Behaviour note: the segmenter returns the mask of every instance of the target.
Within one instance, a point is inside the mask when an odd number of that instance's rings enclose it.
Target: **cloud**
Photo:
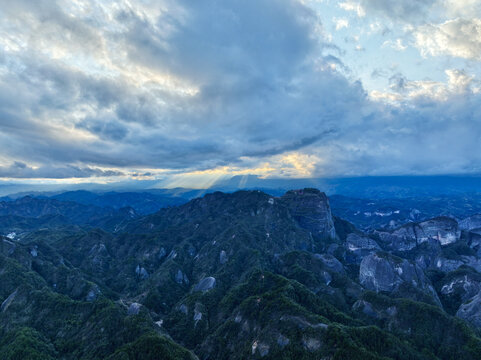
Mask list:
[[[401,1],[395,0],[360,0],[360,4],[367,13],[371,13],[370,12],[384,16],[393,20],[404,22],[414,22],[423,20],[427,16],[429,9],[439,0],[405,0]]]
[[[411,0],[407,1],[387,0],[360,0],[360,4],[366,13],[371,13],[378,14],[396,21],[407,22],[415,22],[423,20],[426,17],[431,6],[437,2],[437,0]]]
[[[113,170],[103,170],[98,168],[86,167],[78,167],[70,165],[63,167],[49,166],[49,165],[33,168],[22,162],[15,162],[8,166],[0,166],[0,178],[23,179],[37,178],[52,179],[77,178],[102,177],[123,176],[126,174]]]
[[[407,1],[383,0],[361,0],[360,4],[368,14],[378,15],[404,25],[401,29],[404,34],[413,37],[413,43],[421,52],[422,56],[450,56],[473,60],[479,60],[481,56],[481,20],[478,16],[481,12],[481,1],[477,0],[411,0]],[[398,50],[404,50],[408,48],[398,39],[394,40],[390,39],[385,42],[383,46],[389,46]]]
[[[425,56],[429,55],[433,56],[448,55],[468,59],[477,60],[481,59],[481,19],[476,18],[470,20],[458,18],[458,19],[448,21],[438,25],[428,24],[417,28],[414,33],[416,46],[420,49],[422,54]]]
[[[470,19],[477,16],[481,13],[481,0],[445,0],[442,2],[447,14],[447,15],[453,18],[461,17],[462,18]]]
[[[349,0],[339,3],[339,7],[347,11],[353,12],[357,12],[356,13],[358,17],[363,17],[366,15],[364,9],[359,2]]]
[[[453,171],[471,171],[480,167],[481,159],[466,149],[477,147],[479,128],[474,115],[479,109],[479,85],[473,77],[460,70],[450,72],[446,83],[408,80],[401,74],[391,78],[391,88],[377,97],[395,100],[395,104],[373,100],[343,62],[344,52],[324,37],[323,24],[317,13],[298,1],[273,0],[175,1],[83,1],[82,6],[70,1],[16,1],[0,21],[0,151],[3,163],[19,162],[0,167],[0,177],[21,178],[48,178],[130,176],[151,176],[161,170],[173,174],[235,171],[244,174],[253,169],[262,169],[266,175],[292,176]],[[397,16],[426,11],[430,1],[393,3]],[[367,10],[385,11],[386,5],[380,2],[362,1]],[[354,2],[344,2],[341,7],[363,14]],[[372,76],[389,78],[389,73],[379,68]],[[455,139],[443,148],[450,135]]]
[[[467,74],[464,70],[454,69],[448,69],[444,71],[448,81],[444,82],[429,80],[409,80],[401,73],[396,73],[389,78],[389,87],[392,92],[372,92],[371,97],[379,99],[384,98],[389,100],[407,105],[413,101],[433,102],[431,107],[443,106],[447,102],[452,102],[459,101],[461,96],[465,96],[478,100],[481,87],[481,82],[472,75]]]
[[[426,96],[420,96],[409,100],[409,106],[386,107],[357,129],[357,134],[354,129],[342,139],[335,139],[317,149],[317,156],[329,161],[320,164],[314,174],[327,176],[344,175],[387,175],[416,174],[421,175],[467,173],[479,173],[481,169],[481,154],[476,151],[481,133],[476,113],[481,111],[481,96],[471,93],[462,93],[445,100],[441,100]]]
[[[333,20],[335,24],[335,28],[337,31],[342,29],[344,28],[348,28],[349,26],[349,20],[344,18],[334,18]]]
[[[122,19],[129,26],[125,44],[129,52],[130,59],[143,65],[166,71],[173,75],[185,78],[199,86],[205,85],[215,80],[221,82],[225,75],[230,75],[226,82],[239,81],[239,73],[250,78],[265,78],[269,76],[289,77],[315,44],[316,39],[309,37],[315,21],[314,13],[296,1],[248,1],[241,3],[230,0],[221,2],[210,1],[208,5],[187,1],[179,1],[185,14],[185,19],[172,18],[171,14],[157,18],[154,23],[149,23],[144,17],[134,13],[124,13]],[[172,31],[165,33],[166,22]],[[264,48],[268,45],[270,51]]]
[[[273,155],[306,147],[339,130],[340,124],[352,117],[345,109],[361,106],[366,94],[358,83],[352,84],[340,74],[332,70],[332,64],[342,68],[342,63],[332,55],[321,56],[324,45],[316,33],[319,20],[311,10],[295,1],[212,2],[209,6],[185,1],[176,3],[162,2],[169,9],[153,17],[148,8],[121,6],[109,15],[117,22],[112,25],[113,32],[88,21],[83,29],[84,35],[98,40],[103,47],[96,47],[88,61],[79,65],[75,60],[49,53],[52,44],[63,44],[64,34],[49,34],[48,45],[39,45],[9,52],[1,64],[5,69],[0,86],[0,133],[4,155],[41,163],[54,161],[65,164],[76,162],[97,166],[167,168],[207,168],[241,160],[245,156]],[[64,25],[67,15],[58,13],[59,6],[48,12],[47,27],[57,28]],[[91,72],[89,62],[112,64],[102,72]],[[114,44],[122,44],[123,53],[107,52]],[[133,79],[131,73],[143,75],[149,79],[144,82],[142,76]],[[20,10],[16,17],[23,18],[24,14]],[[19,39],[25,36],[19,28]],[[10,84],[17,84],[12,92]],[[40,19],[30,21],[36,25]]]
[[[414,174],[424,175],[433,174],[475,173],[481,172],[481,155],[475,150],[481,134],[481,129],[477,115],[481,109],[480,82],[462,70],[451,69],[446,71],[446,83],[429,80],[417,81],[408,80],[403,74],[397,74],[391,78],[391,92],[374,94],[394,102],[391,106],[383,105],[375,110],[357,130],[353,128],[343,139],[334,139],[318,151],[317,156],[330,160],[318,167],[317,174],[338,174],[342,172],[353,175]]]
[[[3,38],[0,42],[8,41],[14,50],[28,49],[42,51],[47,51],[54,57],[59,57],[74,53],[92,54],[101,50],[103,46],[102,39],[92,26],[83,21],[79,17],[73,16],[65,11],[65,2],[52,0],[20,0],[13,2],[5,0],[0,0],[2,11],[3,30]]]
[[[382,47],[390,47],[395,50],[398,51],[403,51],[407,49],[407,46],[403,44],[403,43],[402,39],[399,38],[394,41],[392,40],[387,40],[383,43]]]

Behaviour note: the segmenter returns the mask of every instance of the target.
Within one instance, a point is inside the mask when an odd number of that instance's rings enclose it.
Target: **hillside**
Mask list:
[[[481,353],[481,254],[480,217],[474,216],[460,221],[447,217],[440,217],[395,228],[364,233],[348,222],[332,215],[328,196],[315,189],[302,189],[276,197],[257,191],[241,191],[231,194],[216,192],[175,207],[168,207],[150,215],[123,218],[112,226],[95,227],[91,221],[80,221],[69,227],[47,224],[28,228],[27,219],[49,215],[36,204],[12,206],[11,225],[23,223],[22,236],[1,238],[0,259],[0,357],[7,359],[156,359],[160,358],[251,359],[478,359]],[[59,214],[68,219],[83,208],[69,201],[70,208],[59,208]],[[89,211],[78,215],[90,219]],[[110,217],[117,219],[115,209]]]

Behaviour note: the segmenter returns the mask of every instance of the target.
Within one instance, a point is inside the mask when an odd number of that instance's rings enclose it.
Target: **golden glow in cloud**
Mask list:
[[[237,167],[227,166],[201,171],[185,172],[181,174],[174,174],[159,182],[158,187],[165,188],[171,188],[180,187],[200,189],[210,188],[220,181],[235,176],[241,176],[256,175],[262,178],[275,178],[279,177],[288,178],[307,178],[315,176],[316,167],[323,161],[319,157],[298,152],[291,152],[289,153],[275,156],[265,162],[253,167]],[[243,160],[248,161],[245,157]]]

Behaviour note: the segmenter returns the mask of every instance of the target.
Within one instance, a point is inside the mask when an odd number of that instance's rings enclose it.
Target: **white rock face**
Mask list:
[[[457,316],[469,322],[475,326],[481,328],[481,292],[460,306],[459,310],[457,311],[456,316]]]
[[[345,272],[344,267],[340,261],[338,260],[333,256],[329,254],[314,254],[313,256],[317,259],[321,260],[326,267],[330,270],[340,273],[344,273]]]
[[[203,292],[208,291],[216,286],[216,279],[213,277],[208,277],[203,279],[194,287],[194,291],[201,291]]]
[[[94,301],[98,298],[101,293],[101,292],[98,286],[96,285],[94,285],[89,291],[85,299],[86,301],[90,302]]]
[[[354,311],[361,312],[365,315],[375,318],[379,318],[381,316],[374,309],[371,303],[368,302],[364,300],[357,300],[353,305],[352,307]]]
[[[470,231],[472,230],[481,228],[481,214],[477,214],[462,220],[460,221],[459,222],[459,226],[460,230]]]
[[[368,255],[377,250],[381,250],[380,246],[374,240],[367,237],[363,237],[353,233],[352,233],[347,236],[346,241],[344,245],[346,249],[345,260],[349,263],[354,263],[359,264],[364,257]]]
[[[422,243],[432,239],[437,240],[442,246],[457,242],[460,238],[461,232],[455,219],[443,217],[436,218],[421,222],[417,224],[413,223],[407,224],[389,234],[381,232],[379,234],[382,241],[388,244],[389,249],[403,251],[410,250]]]
[[[133,303],[129,306],[128,311],[128,315],[138,315],[142,306],[141,304],[137,303]]]
[[[202,319],[202,312],[201,312],[196,309],[195,308],[194,313],[193,319],[196,323]]]
[[[418,265],[407,260],[395,257],[386,253],[374,253],[364,258],[361,263],[360,268],[360,273],[359,277],[361,285],[370,290],[378,292],[393,292],[397,290],[402,283],[407,283],[432,296],[435,301],[439,303],[439,300],[435,291],[429,281],[425,276],[423,271]]]
[[[142,267],[139,265],[138,264],[135,270],[135,273],[143,280],[148,278],[149,276],[148,272],[147,271],[144,267]]]
[[[286,337],[281,334],[280,334],[277,339],[277,344],[282,348],[288,345],[290,342],[289,338]]]
[[[162,327],[163,324],[163,320],[162,319],[160,320],[155,322],[156,325],[160,327]]]
[[[464,262],[459,260],[455,260],[442,258],[438,258],[436,262],[436,268],[444,272],[450,272],[455,270],[459,268],[460,266],[464,265]]]
[[[481,280],[474,275],[469,274],[462,275],[456,276],[442,286],[440,292],[444,295],[458,294],[463,302],[465,302],[477,295],[481,290]]]
[[[181,270],[179,269],[176,274],[175,279],[175,280],[178,284],[182,284],[183,280],[183,274]]]
[[[433,219],[419,223],[419,228],[422,230],[416,234],[417,236],[418,243],[421,243],[431,238],[437,239],[441,245],[447,245],[456,242],[460,237],[460,231],[457,224],[456,220],[450,218],[442,217]]]
[[[220,252],[219,259],[220,264],[225,264],[228,260],[228,258],[226,252],[223,250]]]
[[[266,344],[261,342],[256,341],[254,341],[251,347],[252,356],[253,355],[258,351],[261,357],[268,355],[270,347]]]
[[[352,233],[347,236],[346,243],[347,248],[352,251],[360,249],[365,249],[370,250],[375,249],[380,250],[380,248],[378,244],[374,240],[367,237],[363,237],[358,235],[354,233]]]
[[[184,284],[189,284],[190,282],[186,274],[185,274],[179,269],[176,274],[175,277],[175,281],[179,284],[186,283]]]
[[[320,340],[315,338],[309,337],[304,337],[302,341],[305,348],[310,351],[314,351],[318,350],[321,346],[321,344]]]
[[[375,232],[378,234],[382,244],[384,245],[384,247],[390,250],[403,251],[408,251],[416,247],[417,245],[416,239],[413,233],[408,232],[404,227],[397,230],[392,233],[384,232]]]
[[[166,256],[166,250],[163,246],[159,251],[158,256],[159,259],[161,259]]]
[[[476,271],[481,272],[481,259],[473,256],[462,256],[462,260],[466,265],[470,266],[476,270]]]
[[[18,290],[16,290],[6,298],[2,303],[0,307],[0,311],[2,312],[6,311],[15,298],[17,294]]]
[[[321,271],[320,276],[320,280],[325,284],[329,286],[332,280],[332,276],[326,271]]]
[[[256,351],[258,346],[258,342],[256,341],[254,341],[251,347],[251,351],[252,355],[254,355]]]

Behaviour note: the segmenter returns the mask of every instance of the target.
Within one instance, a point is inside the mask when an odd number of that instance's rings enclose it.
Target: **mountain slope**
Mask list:
[[[180,206],[162,209],[157,213],[124,221],[113,231],[89,228],[33,230],[18,240],[3,239],[0,301],[4,304],[0,313],[2,335],[31,338],[46,357],[92,358],[147,359],[170,355],[179,358],[192,356],[187,349],[202,359],[244,359],[249,358],[282,359],[446,359],[450,358],[479,359],[481,344],[475,322],[477,307],[461,314],[458,310],[477,297],[480,278],[476,265],[478,240],[474,229],[461,231],[451,219],[441,218],[388,232],[363,233],[348,223],[332,216],[328,198],[316,189],[303,189],[273,197],[259,191],[242,191],[231,194],[213,193]],[[3,345],[3,351],[10,351],[10,345]]]

